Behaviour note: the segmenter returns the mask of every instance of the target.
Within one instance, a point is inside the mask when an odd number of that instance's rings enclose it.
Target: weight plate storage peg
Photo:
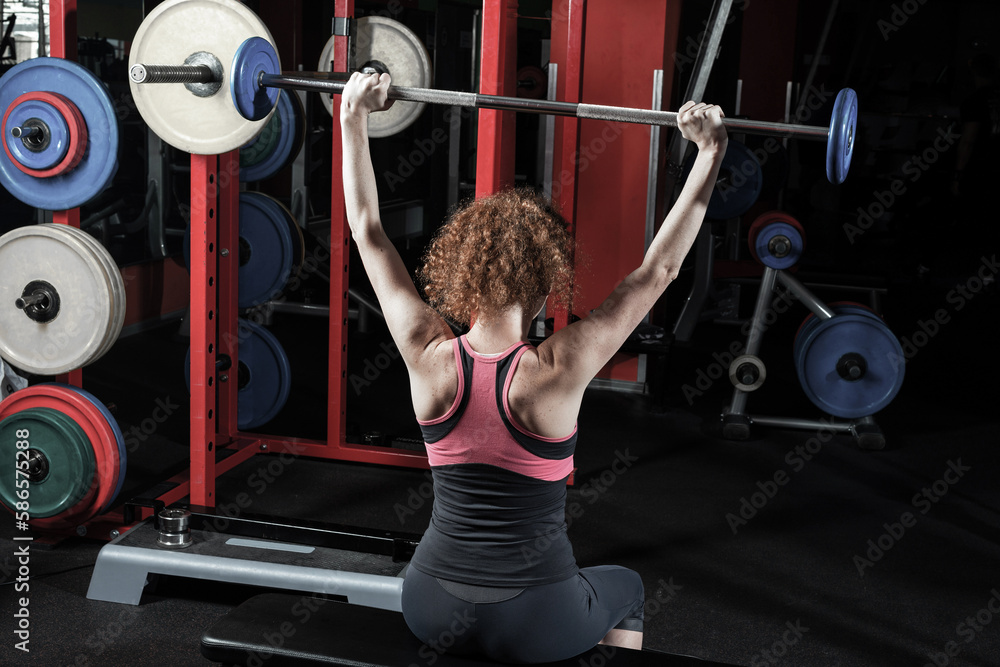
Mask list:
[[[382,16],[366,16],[358,19],[355,59],[358,70],[373,61],[383,64],[390,74],[393,86],[427,88],[432,85],[432,70],[430,57],[426,48],[416,34],[400,22]],[[405,130],[417,120],[423,111],[425,104],[416,102],[396,102],[389,110],[369,115],[369,137],[380,138],[391,136]],[[331,72],[335,66],[337,70],[343,71],[347,69],[347,63],[332,64],[335,38],[331,37],[322,52],[318,69],[323,72]],[[333,111],[331,94],[322,93],[321,99],[326,109],[332,116]]]
[[[748,231],[748,243],[753,257],[765,266],[779,270],[788,269],[797,264],[804,251],[805,237],[803,227],[794,217],[779,211],[771,211],[761,215],[752,223]]]
[[[0,78],[0,108],[4,109],[2,122],[3,150],[0,154],[0,182],[13,195],[30,206],[48,210],[66,210],[86,203],[110,185],[117,170],[119,137],[117,116],[110,96],[104,84],[84,67],[65,59],[42,57],[19,63]]]
[[[905,368],[903,350],[897,339],[881,319],[869,312],[857,312],[857,307],[849,305],[830,306],[837,315],[824,321],[811,314],[803,323],[796,337],[793,350],[795,363],[801,386],[808,397],[817,407],[836,417],[855,419],[872,415],[889,405],[901,389]]]
[[[251,182],[265,180],[273,176],[294,160],[304,144],[305,138],[304,112],[297,94],[291,91],[280,91],[276,111],[259,134],[240,149],[240,181]]]
[[[271,35],[262,21],[248,8],[236,0],[167,0],[152,10],[143,21],[133,39],[129,62],[131,91],[139,111],[146,123],[161,139],[180,150],[196,154],[220,154],[247,144],[264,126],[263,122],[247,120],[235,107],[231,93],[232,65],[238,50],[248,38],[259,37],[272,44]],[[139,84],[147,73],[135,67],[145,63],[165,66],[197,65],[207,69],[209,82],[186,84]],[[212,81],[216,75],[221,75],[221,87]]]
[[[16,450],[19,442],[26,442],[29,451],[35,450],[28,463],[29,474],[35,476],[29,485],[31,523],[38,528],[65,528],[81,524],[109,508],[120,490],[126,469],[125,449],[119,426],[95,397],[74,387],[53,383],[35,385],[12,394],[0,404],[0,448],[4,454],[11,441]],[[35,495],[51,501],[36,515]],[[12,427],[16,440],[9,440],[7,434]],[[27,430],[27,439],[16,438],[19,429],[22,436]],[[91,459],[93,467],[89,477],[86,473]],[[50,513],[58,507],[63,508],[56,513]]]
[[[41,224],[18,228],[0,237],[0,344],[0,356],[24,371],[40,375],[55,375],[86,366],[101,357],[117,339],[124,321],[125,299],[124,285],[119,271],[105,249],[83,232],[65,225]]]

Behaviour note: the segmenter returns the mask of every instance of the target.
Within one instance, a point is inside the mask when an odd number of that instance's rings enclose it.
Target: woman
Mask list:
[[[679,128],[700,150],[683,191],[653,241],[642,263],[592,315],[557,332],[536,348],[526,343],[528,329],[553,287],[566,283],[571,245],[563,221],[538,196],[511,191],[476,201],[451,217],[432,244],[422,273],[428,297],[446,316],[471,327],[468,334],[456,339],[442,315],[421,299],[399,255],[382,228],[367,136],[367,114],[386,108],[389,75],[355,73],[345,89],[341,105],[345,197],[351,231],[393,337],[408,368],[414,411],[423,431],[435,485],[434,515],[409,567],[402,593],[403,616],[414,634],[433,650],[480,654],[504,662],[529,663],[553,661],[578,655],[599,643],[641,649],[643,589],[638,573],[619,567],[577,568],[566,533],[565,510],[566,479],[571,470],[577,418],[585,388],[632,332],[677,273],[700,228],[728,141],[719,107],[689,102],[679,112]]]

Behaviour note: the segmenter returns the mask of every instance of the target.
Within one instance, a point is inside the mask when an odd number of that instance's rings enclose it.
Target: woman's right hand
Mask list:
[[[354,72],[351,76],[342,93],[341,114],[342,119],[353,116],[367,116],[370,112],[386,110],[392,105],[392,101],[388,100],[388,91],[391,81],[390,74],[385,74]]]
[[[689,101],[678,111],[678,126],[684,138],[695,143],[700,152],[714,151],[724,155],[728,142],[728,134],[722,120],[725,116],[720,106]]]

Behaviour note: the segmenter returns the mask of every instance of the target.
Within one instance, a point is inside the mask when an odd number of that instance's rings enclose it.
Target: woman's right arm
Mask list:
[[[539,360],[556,371],[554,376],[567,389],[575,389],[582,393],[587,384],[614,355],[678,273],[685,257],[695,241],[704,218],[728,142],[727,134],[722,122],[724,115],[718,106],[688,102],[679,111],[678,126],[684,137],[695,143],[700,151],[680,195],[655,236],[639,268],[632,272],[591,315],[559,331],[538,347]]]

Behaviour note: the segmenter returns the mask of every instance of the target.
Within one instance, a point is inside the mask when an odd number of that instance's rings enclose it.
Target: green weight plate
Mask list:
[[[45,457],[36,478],[27,484],[27,499],[31,518],[48,518],[66,512],[86,499],[93,491],[93,481],[95,470],[95,458],[89,440],[81,427],[70,417],[54,409],[42,408],[29,408],[8,417],[0,423],[0,460],[15,462],[15,466],[20,467],[30,453],[38,463]],[[6,507],[14,509],[20,500],[18,482],[29,479],[19,474],[0,475],[0,497]],[[19,450],[17,442],[28,442],[28,450]],[[18,431],[27,431],[27,438],[18,438]]]

